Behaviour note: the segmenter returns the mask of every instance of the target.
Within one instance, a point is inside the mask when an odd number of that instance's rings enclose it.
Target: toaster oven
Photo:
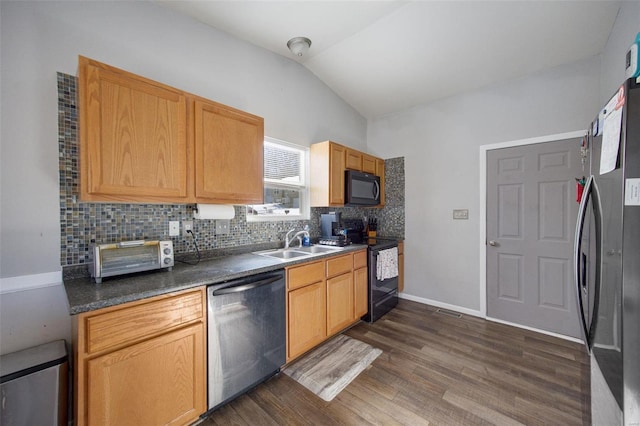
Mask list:
[[[90,275],[95,279],[96,283],[102,283],[102,278],[132,273],[160,269],[166,269],[171,270],[174,264],[174,257],[172,241],[148,240],[131,241],[107,244],[95,244],[90,247],[91,260],[89,266]]]

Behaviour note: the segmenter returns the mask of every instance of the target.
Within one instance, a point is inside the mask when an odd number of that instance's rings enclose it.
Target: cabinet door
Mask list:
[[[363,154],[359,151],[347,148],[346,150],[345,163],[346,168],[353,170],[362,171],[363,163]]]
[[[206,411],[206,374],[204,354],[204,324],[196,324],[87,361],[88,387],[86,419],[88,425],[157,425],[161,424],[186,425],[196,421],[199,415]]]
[[[327,280],[327,335],[330,336],[340,331],[354,322],[354,303],[353,299],[354,295],[353,277],[353,273],[350,272]]]
[[[80,181],[81,199],[89,201],[186,202],[188,195],[188,165],[186,101],[183,93],[170,87],[100,63],[80,56],[79,67],[80,121]]]
[[[326,337],[326,303],[325,280],[311,285],[288,292],[288,338],[287,359],[290,360],[305,352],[323,341]]]
[[[398,292],[403,292],[404,288],[404,242],[400,241],[398,244]]]
[[[345,179],[344,175],[345,169],[345,148],[339,145],[331,143],[330,145],[329,162],[329,205],[344,205]]]
[[[383,207],[385,204],[385,163],[383,159],[376,159],[376,175],[380,177],[380,203],[377,207]]]
[[[366,173],[372,174],[376,174],[376,162],[378,160],[374,157],[367,154],[363,154],[362,159],[362,171]]]
[[[355,318],[356,320],[368,313],[368,280],[367,267],[354,270],[354,294]]]
[[[196,200],[206,202],[238,204],[263,203],[263,157],[264,122],[262,118],[213,102],[199,99],[195,101],[194,113],[195,131],[195,184]]]

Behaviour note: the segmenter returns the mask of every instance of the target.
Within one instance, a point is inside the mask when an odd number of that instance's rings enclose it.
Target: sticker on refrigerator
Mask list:
[[[625,100],[624,87],[623,85],[618,92],[608,103],[604,110],[605,118],[603,128],[603,134],[600,163],[600,175],[613,171],[616,168],[620,141],[622,118],[622,112]]]
[[[624,206],[640,206],[640,178],[629,178],[625,180],[625,195]]]

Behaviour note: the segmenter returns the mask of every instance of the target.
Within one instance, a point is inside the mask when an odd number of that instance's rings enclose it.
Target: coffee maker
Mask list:
[[[340,235],[341,221],[341,212],[332,212],[327,214],[321,214],[321,238],[328,238]]]
[[[321,236],[318,243],[322,245],[337,246],[345,246],[351,243],[344,230],[341,218],[341,213],[336,212],[325,214],[321,214]]]

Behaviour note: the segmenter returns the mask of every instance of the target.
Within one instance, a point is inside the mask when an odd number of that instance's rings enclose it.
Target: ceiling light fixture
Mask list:
[[[287,46],[293,54],[298,56],[302,56],[307,53],[311,45],[311,40],[305,37],[294,37],[287,42]]]

